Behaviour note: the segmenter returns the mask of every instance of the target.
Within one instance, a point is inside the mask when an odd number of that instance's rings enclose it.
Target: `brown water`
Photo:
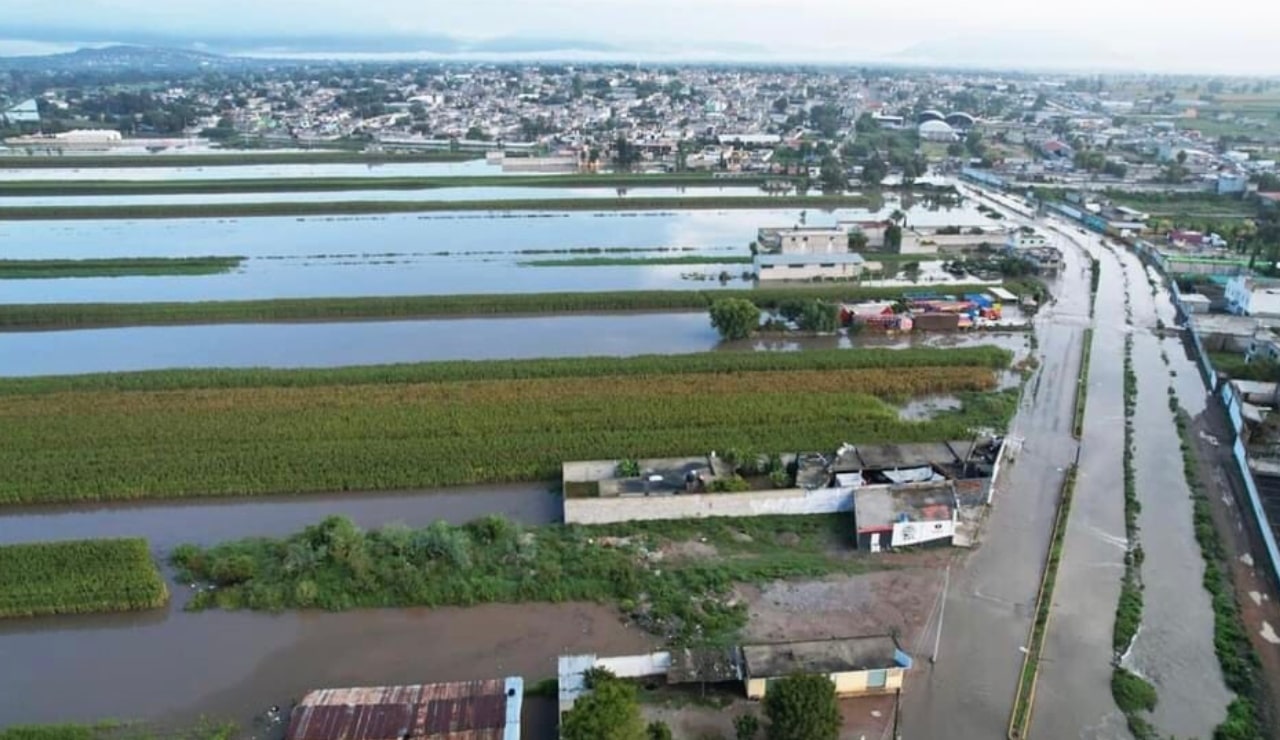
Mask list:
[[[249,736],[270,736],[254,720],[273,704],[285,708],[310,689],[318,687],[449,681],[520,675],[530,682],[555,675],[557,655],[568,652],[628,653],[646,651],[653,643],[651,637],[622,623],[613,607],[589,604],[527,604],[435,609],[365,610],[339,613],[293,612],[276,615],[244,612],[185,613],[179,608],[185,596],[181,588],[169,610],[145,615],[108,615],[5,621],[0,626],[0,724],[93,720],[109,716],[181,723],[209,716],[236,720]]]

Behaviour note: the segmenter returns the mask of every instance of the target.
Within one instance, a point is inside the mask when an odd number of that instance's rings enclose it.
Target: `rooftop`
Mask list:
[[[501,679],[419,685],[325,689],[309,692],[293,710],[286,736],[288,740],[517,740],[520,736],[520,715],[523,693],[522,679],[516,677]]]
[[[885,529],[900,521],[942,521],[951,519],[956,503],[955,493],[948,483],[917,484],[895,489],[871,487],[855,491],[854,498],[855,521],[859,531]]]
[[[755,678],[787,676],[797,672],[822,674],[901,667],[910,667],[910,658],[900,651],[894,639],[887,635],[771,644],[743,645],[742,651],[746,676]]]

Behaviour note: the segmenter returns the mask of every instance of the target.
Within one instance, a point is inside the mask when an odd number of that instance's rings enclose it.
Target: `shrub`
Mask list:
[[[796,674],[771,682],[764,698],[764,713],[768,721],[766,736],[769,740],[837,740],[842,721],[835,693],[835,685],[826,676],[802,674]]]
[[[712,324],[724,340],[739,340],[747,338],[760,326],[760,309],[748,299],[729,298],[715,301],[710,308],[710,316]]]

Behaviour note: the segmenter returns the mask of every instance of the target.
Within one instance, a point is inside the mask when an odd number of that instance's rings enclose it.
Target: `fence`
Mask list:
[[[812,490],[794,489],[731,493],[683,494],[663,496],[564,498],[564,519],[565,523],[598,524],[632,521],[719,517],[747,517],[777,515],[805,515],[847,512],[853,509],[853,489],[832,488]]]

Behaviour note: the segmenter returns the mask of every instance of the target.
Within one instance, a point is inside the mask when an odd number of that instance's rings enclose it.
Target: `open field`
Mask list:
[[[18,197],[25,196],[143,195],[333,191],[356,190],[402,190],[467,187],[643,187],[678,186],[757,187],[768,181],[788,181],[786,176],[713,177],[709,174],[623,174],[490,175],[419,177],[287,177],[275,178],[136,181],[120,180],[79,180],[64,182],[41,180],[11,181],[0,183],[0,196]]]
[[[198,592],[190,608],[321,608],[331,610],[369,607],[464,606],[487,603],[590,601],[615,603],[634,623],[675,643],[729,643],[747,623],[747,605],[732,596],[735,585],[840,573],[855,573],[885,567],[883,560],[860,557],[849,551],[849,522],[845,514],[641,522],[590,527],[574,526],[522,527],[495,516],[457,527],[440,522],[423,529],[394,526],[371,532],[360,531],[346,518],[333,517],[282,540],[250,539],[206,548],[179,546],[172,558],[183,580],[215,584],[217,589]]]
[[[320,150],[304,152],[288,152],[261,150],[194,154],[146,155],[90,155],[10,156],[0,157],[0,169],[64,169],[156,167],[206,167],[248,165],[293,164],[361,164],[435,162],[457,162],[481,159],[483,154],[456,152],[370,153],[336,150]]]
[[[16,725],[0,729],[0,740],[230,740],[238,736],[234,724],[202,720],[192,727],[159,727],[141,723],[129,723],[111,720],[92,724],[72,723],[37,725]]]
[[[212,218],[373,214],[455,211],[637,211],[790,208],[830,209],[868,207],[875,203],[869,196],[776,196],[762,195],[734,197],[629,197],[606,201],[598,198],[551,198],[496,200],[432,201],[247,202],[243,203],[87,206],[20,206],[0,207],[0,220],[86,220],[121,219]]]
[[[896,299],[907,293],[939,291],[954,294],[983,291],[990,286],[963,283],[939,288],[892,288],[864,287],[855,283],[799,285],[793,287],[706,291],[650,291],[442,295],[145,303],[0,304],[0,329],[59,329],[116,326],[231,323],[281,321],[326,321],[532,314],[565,314],[608,311],[706,310],[713,301],[725,298],[746,298],[762,308],[776,308],[781,302],[794,299],[855,300]],[[1011,291],[1022,292],[1014,286],[1006,285]]]
[[[43,615],[126,611],[161,607],[168,601],[168,591],[149,553],[146,541],[139,539],[117,539],[113,540],[87,540],[0,546],[0,617],[23,617]]]
[[[761,354],[713,353],[675,357],[469,362],[303,371],[183,371],[13,380],[0,383],[0,504],[328,491],[406,489],[479,483],[552,480],[563,460],[668,456],[731,448],[781,452],[829,448],[842,443],[962,440],[976,427],[1004,429],[1014,409],[1015,394],[978,392],[995,388],[995,367],[1009,364],[1008,352],[989,347],[970,350],[872,350]],[[905,422],[886,400],[933,393],[958,394],[964,406],[922,422]]]
[[[101,259],[0,260],[0,279],[38,279],[129,276],[189,275],[204,275],[224,273],[236,269],[246,258],[238,256],[208,256],[185,258],[123,258]]]

